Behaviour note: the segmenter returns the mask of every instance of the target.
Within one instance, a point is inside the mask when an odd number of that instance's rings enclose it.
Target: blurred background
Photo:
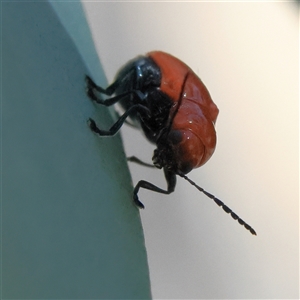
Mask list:
[[[152,50],[162,50],[172,54],[188,64],[205,83],[220,111],[216,126],[218,139],[216,151],[206,165],[191,172],[188,177],[222,200],[257,231],[258,237],[253,236],[217,206],[180,177],[174,194],[167,196],[143,190],[139,195],[146,208],[141,213],[146,242],[152,287],[153,299],[246,298],[277,298],[299,298],[299,178],[298,171],[299,137],[298,133],[299,95],[299,34],[298,5],[293,2],[171,2],[83,2],[99,57],[105,71],[109,84],[113,81],[115,73],[129,59]],[[154,146],[149,144],[140,132],[124,126],[122,136],[128,156],[135,155],[145,161],[151,162]],[[134,185],[142,178],[162,187],[167,186],[161,171],[131,164],[130,167]]]

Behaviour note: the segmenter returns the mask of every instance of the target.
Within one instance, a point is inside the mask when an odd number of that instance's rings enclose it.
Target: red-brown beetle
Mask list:
[[[114,82],[105,89],[96,85],[90,77],[86,77],[88,97],[101,105],[110,106],[118,102],[123,108],[125,112],[109,130],[100,130],[93,119],[89,119],[89,127],[100,136],[112,136],[116,134],[128,116],[136,127],[141,127],[148,140],[157,145],[152,159],[154,166],[160,169],[163,168],[167,184],[167,190],[162,189],[144,180],[139,181],[134,190],[133,198],[136,205],[141,208],[145,206],[138,200],[138,190],[143,188],[168,195],[174,191],[176,183],[176,175],[183,177],[207,196],[212,199],[236,220],[253,234],[256,235],[254,229],[247,224],[220,200],[197,185],[185,175],[193,169],[201,166],[206,163],[213,154],[216,144],[216,134],[214,125],[219,112],[217,107],[212,100],[208,90],[196,74],[183,62],[171,55],[160,51],[153,51],[144,56],[140,56],[128,62],[118,73]],[[110,96],[114,94],[114,96],[104,100],[95,93],[97,92]],[[131,158],[131,160],[141,163],[137,158]]]

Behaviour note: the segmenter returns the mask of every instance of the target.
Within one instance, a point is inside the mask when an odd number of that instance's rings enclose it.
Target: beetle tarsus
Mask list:
[[[91,79],[87,74],[85,78],[86,84],[86,92],[89,98],[94,101],[97,101],[98,99],[95,94],[94,91],[94,89],[96,85],[92,79]]]
[[[143,204],[138,198],[137,194],[134,194],[133,201],[134,199],[134,203],[138,208],[142,209],[146,208],[145,207]]]

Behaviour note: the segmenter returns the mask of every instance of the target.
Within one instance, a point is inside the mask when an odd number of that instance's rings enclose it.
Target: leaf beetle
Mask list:
[[[88,97],[100,105],[109,106],[119,103],[124,110],[124,113],[109,130],[99,129],[93,119],[89,118],[89,125],[91,130],[101,136],[114,136],[128,118],[145,133],[146,138],[157,146],[152,159],[154,167],[163,169],[167,184],[166,191],[147,181],[140,180],[134,188],[133,197],[134,203],[140,208],[144,208],[138,197],[139,188],[144,188],[158,193],[169,194],[174,191],[176,184],[176,174],[185,179],[212,200],[254,235],[256,235],[255,230],[245,222],[220,200],[200,187],[185,175],[193,169],[199,167],[206,163],[212,155],[216,146],[216,137],[215,124],[219,111],[202,81],[186,64],[170,54],[160,51],[152,51],[143,56],[139,56],[131,60],[120,69],[114,82],[106,88],[96,85],[90,77],[86,75],[87,91]],[[133,156],[130,160],[147,165]],[[113,96],[105,100],[99,94]]]

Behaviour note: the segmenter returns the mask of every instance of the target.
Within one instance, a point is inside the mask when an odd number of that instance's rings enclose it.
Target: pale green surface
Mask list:
[[[150,283],[144,239],[138,211],[132,204],[132,188],[120,137],[102,139],[94,135],[89,129],[86,122],[90,116],[94,117],[103,128],[108,128],[113,122],[106,108],[96,109],[85,95],[84,76],[88,72],[99,82],[105,82],[101,68],[94,64],[97,60],[80,3],[55,3],[55,11],[61,10],[60,18],[65,18],[63,27],[51,4],[38,2],[4,2],[2,6],[2,88],[2,268],[2,298],[42,299],[48,298],[141,299],[150,298]],[[76,34],[76,25],[84,34]]]

